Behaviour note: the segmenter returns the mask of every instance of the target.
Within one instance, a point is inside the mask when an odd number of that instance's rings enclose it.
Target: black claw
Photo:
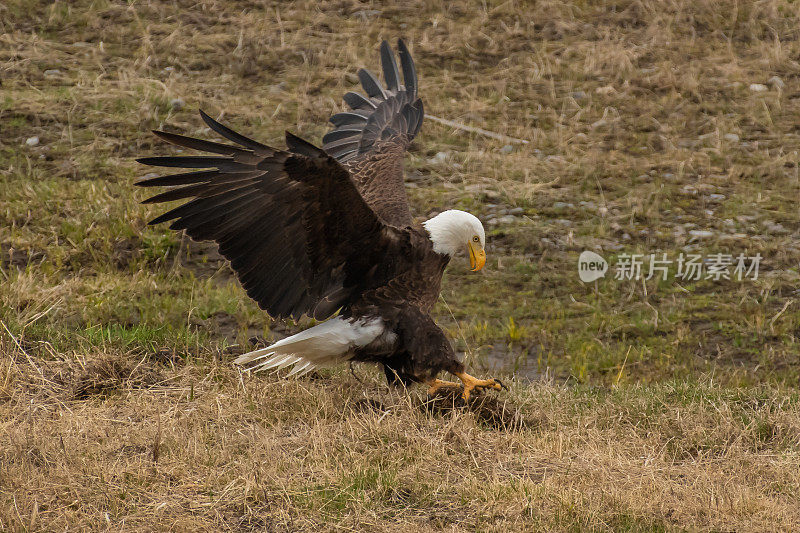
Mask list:
[[[508,386],[507,386],[500,380],[496,378],[494,378],[494,381],[498,383],[501,387],[501,389],[503,389],[507,391],[509,390]]]

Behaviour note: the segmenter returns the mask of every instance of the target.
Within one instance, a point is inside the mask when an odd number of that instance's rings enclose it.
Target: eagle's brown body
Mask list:
[[[402,163],[406,147],[402,139],[392,139],[379,143],[375,150],[343,163],[344,167],[349,171],[354,183],[365,201],[383,221],[389,224],[402,227],[411,225],[413,220],[409,207],[404,185]],[[387,176],[399,176],[399,179],[388,180]]]
[[[387,282],[378,287],[364,291],[346,312],[349,316],[367,316],[374,314],[381,316],[388,327],[398,335],[397,343],[388,349],[378,346],[369,346],[355,352],[354,360],[378,362],[383,364],[388,379],[391,383],[398,379],[405,383],[431,381],[441,369],[451,372],[463,371],[463,365],[456,360],[450,343],[429,315],[439,295],[442,277],[448,258],[434,252],[426,231],[421,225],[412,225],[406,235],[408,240],[400,247],[405,250],[407,260],[399,264],[396,275]],[[402,301],[404,305],[396,305]]]
[[[414,65],[403,42],[398,44],[405,86],[400,84],[400,73],[389,45],[382,43],[381,52],[386,89],[366,70],[358,72],[367,96],[348,92],[344,98],[352,110],[331,117],[335,128],[323,138],[323,150],[286,132],[287,150],[274,149],[237,133],[200,112],[208,127],[235,144],[223,144],[162,132],[154,132],[170,143],[219,155],[141,158],[144,164],[202,170],[140,181],[139,186],[176,186],[146,201],[191,200],[153,220],[151,224],[173,220],[171,228],[184,230],[195,240],[215,240],[249,295],[274,318],[310,316],[322,321],[339,312],[339,317],[321,325],[319,336],[298,333],[293,350],[306,350],[305,359],[277,349],[286,342],[275,343],[275,352],[260,350],[245,362],[269,356],[270,368],[316,357],[309,346],[327,355],[323,341],[343,344],[348,359],[382,363],[390,380],[431,382],[442,369],[458,374],[464,372],[444,334],[429,315],[439,295],[441,278],[450,256],[436,252],[426,227],[412,222],[403,180],[403,155],[422,124],[423,112]],[[337,360],[331,356],[319,356],[320,364]]]

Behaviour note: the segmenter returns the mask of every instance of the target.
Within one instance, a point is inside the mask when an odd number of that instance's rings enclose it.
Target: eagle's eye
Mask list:
[[[478,236],[474,236],[472,240],[477,243],[478,241],[479,243],[479,238]]]

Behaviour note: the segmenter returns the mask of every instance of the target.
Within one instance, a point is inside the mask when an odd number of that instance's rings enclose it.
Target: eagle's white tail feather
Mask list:
[[[273,353],[272,351],[272,347],[264,348],[250,352],[241,356],[233,362],[239,364],[240,360],[246,356],[248,358],[247,362],[252,362],[269,356]]]
[[[287,365],[297,362],[298,358],[288,355],[277,354],[279,355],[274,355],[252,367],[251,370],[264,370],[273,368],[278,369],[282,368]]]
[[[312,366],[310,362],[306,361],[305,363],[296,365],[289,373],[288,376],[292,376],[297,374],[302,375],[306,373],[311,370],[310,366]]]
[[[384,332],[384,325],[382,319],[376,318],[353,321],[337,317],[281,340],[267,347],[247,353],[237,358],[234,362],[243,365],[256,362],[248,370],[257,371],[272,369],[278,370],[295,364],[289,375],[302,375],[318,367],[331,365],[348,360],[353,349],[368,345]]]

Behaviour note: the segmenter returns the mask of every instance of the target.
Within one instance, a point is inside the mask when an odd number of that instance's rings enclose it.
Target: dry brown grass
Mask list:
[[[616,2],[305,2],[110,0],[59,2],[6,0],[0,8],[0,530],[84,530],[505,530],[800,530],[800,416],[796,388],[800,374],[798,155],[800,148],[800,6],[785,0],[624,0]],[[422,219],[446,206],[467,209],[487,220],[520,206],[524,216],[490,228],[486,275],[475,277],[458,261],[450,267],[437,316],[473,367],[501,361],[501,371],[551,376],[531,385],[520,377],[497,400],[469,410],[424,407],[417,392],[388,391],[372,370],[336,370],[301,381],[240,377],[228,362],[255,337],[275,338],[302,325],[272,323],[248,300],[213,250],[144,224],[154,213],[131,183],[144,172],[132,159],[168,150],[146,132],[155,127],[210,137],[195,111],[201,107],[247,134],[278,145],[285,127],[317,142],[359,66],[377,67],[377,42],[402,36],[412,45],[428,112],[531,142],[504,152],[502,142],[428,121],[408,160],[413,210]],[[616,253],[759,252],[765,259],[759,281],[582,285],[575,274],[576,255],[589,247],[612,259]],[[696,243],[689,229],[711,230],[714,238]],[[752,83],[769,85],[763,93],[749,90]]]
[[[508,407],[524,413],[516,427],[499,430],[481,423],[467,410],[434,415],[401,390],[388,393],[376,373],[361,383],[346,374],[303,381],[243,378],[228,365],[212,362],[173,368],[144,362],[131,354],[66,355],[60,360],[28,362],[17,350],[3,346],[16,357],[3,361],[4,402],[0,516],[3,527],[22,530],[99,529],[122,530],[355,530],[360,531],[443,530],[517,531],[526,530],[664,530],[678,528],[734,531],[800,528],[797,497],[800,486],[800,405],[797,394],[766,389],[746,391],[725,390],[707,384],[634,387],[612,391],[579,390],[543,383],[526,389],[518,384],[506,399]],[[87,391],[85,376],[98,368],[102,383]]]

